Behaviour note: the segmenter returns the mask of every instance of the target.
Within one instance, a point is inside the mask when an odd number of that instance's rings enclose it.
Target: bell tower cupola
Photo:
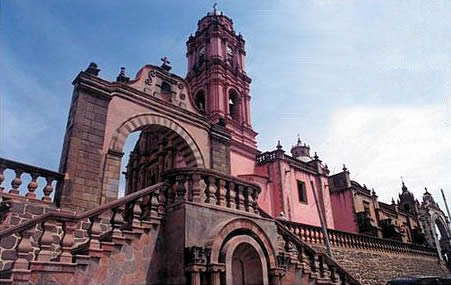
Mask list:
[[[232,20],[217,9],[215,4],[212,11],[198,21],[197,31],[188,38],[187,45],[188,70],[186,78],[190,85],[192,100],[201,113],[205,115],[212,124],[221,123],[232,135],[232,152],[235,146],[241,145],[247,148],[246,152],[251,152],[255,160],[256,144],[255,138],[257,134],[252,130],[250,108],[250,86],[251,80],[245,72],[245,41],[242,35],[235,32]]]

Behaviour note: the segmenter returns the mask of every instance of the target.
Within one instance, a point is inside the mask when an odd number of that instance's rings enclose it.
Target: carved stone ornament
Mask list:
[[[155,70],[150,70],[148,74],[148,78],[155,77],[156,75],[156,74]]]
[[[183,83],[178,83],[178,87],[179,89],[183,89],[184,87]]]
[[[201,247],[194,246],[186,248],[186,255],[187,263],[190,264],[201,264],[206,265],[209,261],[211,253],[211,249]]]

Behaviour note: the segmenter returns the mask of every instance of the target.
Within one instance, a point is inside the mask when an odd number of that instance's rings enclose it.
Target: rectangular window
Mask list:
[[[305,183],[301,181],[297,181],[298,194],[299,202],[304,203],[308,203],[307,200],[307,194],[306,190]]]

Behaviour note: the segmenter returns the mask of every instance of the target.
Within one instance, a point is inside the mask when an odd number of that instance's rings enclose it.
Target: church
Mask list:
[[[122,67],[115,81],[102,80],[99,65],[92,63],[75,77],[59,170],[53,171],[0,157],[0,284],[182,284],[193,285],[384,284],[392,278],[409,275],[428,275],[441,276],[450,273],[451,236],[449,219],[426,189],[421,204],[402,182],[398,201],[387,204],[379,201],[376,192],[350,178],[350,172],[345,165],[340,173],[332,173],[310,146],[299,137],[288,153],[279,140],[274,150],[259,150],[251,118],[251,77],[246,72],[246,53],[244,36],[235,32],[231,18],[214,8],[198,21],[197,31],[187,38],[187,75],[183,77],[172,73],[170,60],[163,56],[161,65],[145,64],[132,80]],[[124,153],[125,142],[132,132],[141,132],[131,153]],[[122,174],[126,177],[125,195],[119,198],[119,181]],[[15,172],[10,187],[4,184],[6,169]],[[125,154],[129,157],[125,172],[120,173]],[[21,181],[26,174],[32,178],[25,188]]]

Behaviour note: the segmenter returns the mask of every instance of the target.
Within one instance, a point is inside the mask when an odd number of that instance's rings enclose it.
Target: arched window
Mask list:
[[[205,112],[206,106],[205,94],[203,90],[201,90],[196,93],[195,100],[196,107],[203,113]]]
[[[205,47],[203,47],[205,46],[201,47],[199,51],[198,64],[201,65],[204,63],[205,59]]]
[[[170,84],[164,81],[163,81],[161,85],[161,92],[164,93],[171,93],[171,88]]]
[[[239,97],[235,90],[230,90],[229,93],[229,111],[231,118],[238,121],[239,119]]]

